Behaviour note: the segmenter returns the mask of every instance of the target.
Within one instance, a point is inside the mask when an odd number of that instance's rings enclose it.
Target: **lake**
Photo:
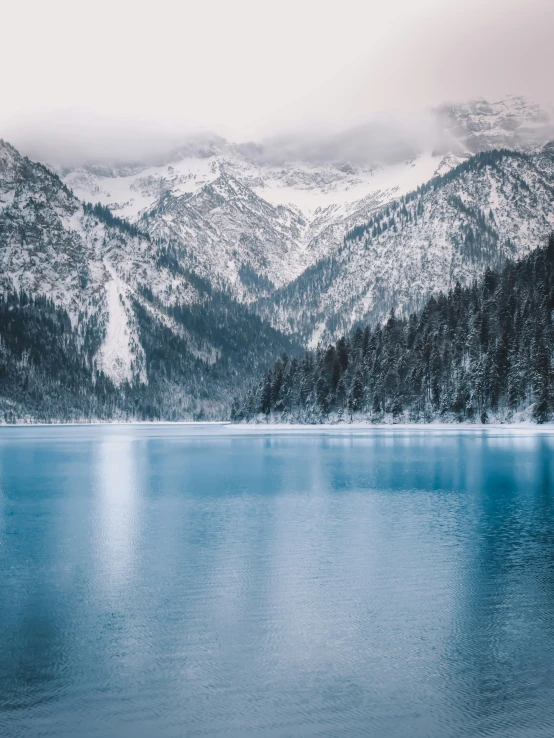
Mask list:
[[[154,738],[202,736],[436,738],[551,738],[554,734],[554,434],[519,430],[445,430],[319,429],[285,432],[220,426],[110,425],[106,426],[0,428],[0,735],[10,738]]]

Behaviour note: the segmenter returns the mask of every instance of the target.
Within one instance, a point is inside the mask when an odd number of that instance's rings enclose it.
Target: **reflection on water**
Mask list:
[[[112,590],[116,596],[124,585],[131,580],[137,558],[138,528],[142,501],[140,497],[141,475],[141,459],[140,450],[130,437],[111,439],[109,437],[100,441],[94,450],[97,454],[93,470],[96,475],[96,483],[93,488],[95,493],[97,510],[95,517],[97,523],[94,547],[98,562],[98,578],[99,586],[107,591]]]
[[[240,736],[531,737],[554,735],[554,435],[529,433],[345,431],[262,434],[235,429],[158,426],[0,429],[0,735],[17,737]]]

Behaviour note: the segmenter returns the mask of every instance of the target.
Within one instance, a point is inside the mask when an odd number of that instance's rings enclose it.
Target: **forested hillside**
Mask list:
[[[182,420],[227,418],[233,392],[269,363],[277,346],[294,353],[296,345],[272,329],[227,296],[216,293],[206,296],[202,306],[174,306],[171,327],[164,324],[151,293],[131,304],[142,346],[142,375],[132,373],[132,379],[117,383],[103,371],[99,357],[99,350],[105,338],[106,327],[96,314],[73,325],[69,314],[46,297],[12,292],[0,296],[0,422],[51,422],[97,420]],[[198,336],[202,336],[205,342],[204,354],[199,349]]]
[[[527,151],[488,151],[474,156],[401,196],[407,186],[379,189],[382,174],[367,172],[368,181],[349,184],[369,189],[362,199],[316,208],[309,223],[298,209],[272,204],[256,192],[276,192],[244,172],[223,173],[227,160],[179,159],[179,174],[169,166],[145,176],[120,174],[104,178],[115,191],[95,205],[80,201],[56,173],[20,154],[13,146],[0,140],[0,293],[2,299],[0,332],[0,422],[102,419],[228,419],[233,396],[245,391],[285,350],[291,360],[264,383],[263,401],[254,393],[235,411],[236,417],[252,417],[261,409],[310,419],[368,412],[372,418],[515,417],[533,406],[536,419],[549,416],[538,401],[538,385],[529,379],[535,348],[546,335],[541,327],[529,339],[518,322],[500,348],[493,344],[505,319],[487,294],[469,298],[466,289],[488,269],[497,270],[508,260],[525,256],[548,236],[554,226],[554,143]],[[326,176],[343,170],[330,165],[303,177],[300,170],[270,169],[284,187],[318,189],[327,197],[336,196]],[[327,352],[293,363],[302,349],[338,339],[360,325],[362,329]],[[515,293],[526,332],[537,304]],[[454,343],[470,329],[485,334],[478,346]],[[454,301],[455,324],[441,324],[444,299]],[[381,334],[362,331],[365,324],[382,325],[391,309],[395,311]],[[426,305],[430,297],[457,285],[462,298],[455,292]],[[509,291],[493,298],[501,305]],[[520,346],[529,346],[529,356],[521,355]],[[133,223],[121,216],[134,212]],[[279,387],[281,373],[289,385]],[[523,385],[514,376],[521,368]]]
[[[551,420],[554,414],[554,378],[552,367],[554,340],[554,236],[547,243],[518,262],[509,262],[500,270],[487,270],[482,281],[464,289],[458,284],[448,293],[431,297],[421,311],[399,320],[392,311],[385,324],[362,328],[326,348],[321,347],[298,360],[283,356],[250,392],[235,401],[233,411],[234,421],[258,419],[262,421],[317,422],[341,419],[369,419],[374,422],[487,421],[511,421],[529,418],[541,423]]]
[[[171,243],[156,240],[100,204],[81,203],[52,171],[21,156],[17,150],[0,139],[0,421],[50,421],[121,418],[181,420],[228,417],[232,395],[271,363],[280,352],[299,350],[295,340],[281,334],[229,295],[192,271],[181,250]]]

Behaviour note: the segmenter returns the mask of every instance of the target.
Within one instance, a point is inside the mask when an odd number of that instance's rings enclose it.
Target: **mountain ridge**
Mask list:
[[[319,423],[357,421],[378,423],[487,422],[551,421],[554,415],[554,380],[552,347],[554,338],[554,234],[547,244],[532,251],[524,258],[506,263],[500,271],[486,269],[479,281],[464,288],[458,283],[446,293],[441,292],[431,297],[421,309],[399,319],[392,310],[386,322],[360,328],[332,344],[307,352],[302,359],[281,357],[246,394],[235,399],[232,414],[234,422],[297,423]]]
[[[281,329],[301,336],[303,342],[313,345],[349,331],[358,323],[384,319],[392,306],[404,315],[421,305],[431,294],[444,290],[457,281],[465,285],[477,278],[486,266],[497,266],[507,257],[522,256],[547,238],[554,227],[554,147],[548,145],[534,154],[504,150],[479,153],[445,174],[434,178],[417,190],[369,213],[374,219],[352,227],[334,254],[319,261],[270,299],[261,300],[256,309]],[[279,306],[275,312],[273,301]]]
[[[12,145],[0,141],[0,290],[15,310],[37,311],[36,325],[66,325],[66,314],[75,345],[91,378],[84,392],[93,393],[99,377],[113,412],[128,417],[219,417],[228,412],[232,388],[245,383],[280,352],[298,353],[301,345],[314,347],[348,333],[362,322],[382,322],[393,307],[401,317],[422,306],[429,297],[455,284],[470,285],[487,268],[500,266],[507,258],[521,257],[542,242],[554,227],[554,144],[516,148],[459,154],[449,151],[418,155],[415,159],[368,169],[328,161],[325,165],[256,163],[263,153],[236,156],[238,148],[220,138],[179,150],[180,159],[162,167],[71,170],[64,177],[21,155]],[[476,133],[497,141],[504,130],[520,131],[527,118],[537,117],[538,130],[545,122],[535,108],[523,105],[509,125],[504,111],[479,101],[460,113],[466,132],[478,125]],[[25,369],[25,356],[12,347],[5,358],[14,376]],[[49,307],[33,300],[44,297],[65,314],[54,315]],[[277,202],[293,191],[301,204]],[[499,129],[487,127],[489,117],[503,121]],[[24,306],[13,295],[27,295]]]
[[[180,264],[171,243],[155,240],[104,208],[80,202],[57,176],[42,165],[29,161],[8,144],[0,143],[0,265],[1,269],[0,290],[7,297],[20,294],[47,298],[66,315],[75,346],[84,352],[90,330],[94,335],[95,352],[84,361],[90,372],[90,382],[83,391],[92,392],[99,377],[105,377],[109,384],[114,410],[124,415],[134,413],[133,394],[137,399],[139,416],[167,417],[220,416],[228,405],[231,385],[241,383],[260,364],[271,359],[276,346],[295,352],[295,342],[276,331],[224,293],[219,291]],[[25,373],[25,356],[15,350],[4,358],[14,373],[19,365]],[[65,326],[66,317],[51,318]]]
[[[437,175],[445,173],[476,153],[503,145],[526,152],[536,150],[554,131],[545,112],[517,95],[492,103],[479,99],[456,105],[442,105],[430,112],[435,148],[430,150],[430,140],[414,137],[408,148],[402,145],[388,162],[363,158],[364,146],[372,147],[371,135],[382,136],[382,128],[365,127],[308,143],[293,139],[238,145],[216,136],[198,137],[166,157],[163,164],[106,171],[92,166],[65,171],[64,180],[82,200],[97,201],[151,233],[172,239],[204,278],[231,292],[237,300],[252,303],[270,297],[273,290],[281,290],[322,259],[332,258],[346,233],[367,219],[370,212],[416,189]],[[394,133],[402,142],[409,132],[403,129]],[[229,182],[242,191],[240,201]],[[256,276],[242,281],[241,273]]]

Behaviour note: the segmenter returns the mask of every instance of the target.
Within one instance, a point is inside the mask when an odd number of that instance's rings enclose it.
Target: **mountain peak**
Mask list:
[[[460,148],[467,153],[474,153],[501,148],[508,148],[527,151],[539,148],[554,136],[554,127],[547,113],[538,104],[529,102],[521,95],[508,95],[495,102],[490,102],[480,96],[463,103],[446,103],[437,107],[433,111],[439,125],[447,137],[447,145]]]

